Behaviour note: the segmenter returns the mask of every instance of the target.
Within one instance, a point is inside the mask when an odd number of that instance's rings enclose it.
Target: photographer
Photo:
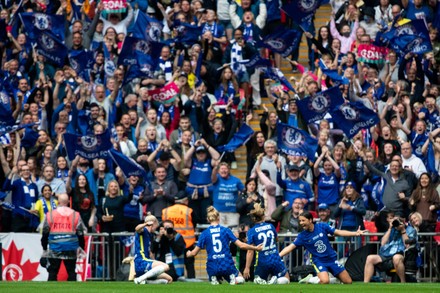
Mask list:
[[[174,230],[174,226],[173,222],[169,220],[165,220],[160,226],[158,231],[156,231],[156,237],[154,242],[152,242],[152,251],[156,259],[165,263],[169,265],[170,270],[167,272],[173,279],[175,281],[180,277],[184,275],[184,255],[183,255],[186,246],[182,235],[178,233]]]
[[[369,255],[366,260],[364,271],[364,282],[368,283],[373,276],[375,265],[381,271],[387,272],[392,269],[396,269],[396,273],[402,283],[406,283],[405,275],[404,254],[406,247],[417,239],[417,232],[413,227],[407,226],[403,220],[395,215],[393,212],[388,212],[387,216],[387,220],[389,224],[389,228],[381,240],[381,246],[378,255]]]

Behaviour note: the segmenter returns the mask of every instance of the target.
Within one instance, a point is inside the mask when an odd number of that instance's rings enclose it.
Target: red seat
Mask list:
[[[377,228],[374,222],[370,221],[364,221],[364,223],[365,229],[372,233],[377,233]],[[370,236],[370,241],[378,241],[378,236]]]
[[[438,221],[437,220],[435,231],[436,233],[440,233],[440,222]],[[435,236],[433,237],[435,241],[436,241],[439,246],[440,244],[440,236]]]

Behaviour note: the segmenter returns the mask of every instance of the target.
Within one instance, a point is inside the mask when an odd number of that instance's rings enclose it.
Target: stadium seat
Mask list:
[[[440,223],[438,220],[436,226],[435,231],[436,233],[440,233]],[[435,241],[436,241],[439,246],[440,244],[440,236],[435,236],[433,237]]]
[[[364,223],[365,229],[372,233],[377,233],[377,228],[374,222],[370,221],[364,221]],[[378,236],[370,236],[369,239],[371,241],[378,241]],[[365,240],[363,239],[363,243],[365,243]],[[362,237],[364,238],[365,236]]]

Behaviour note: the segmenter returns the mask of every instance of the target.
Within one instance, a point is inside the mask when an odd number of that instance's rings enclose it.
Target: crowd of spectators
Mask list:
[[[7,26],[7,37],[0,44],[2,55],[2,83],[1,102],[9,107],[17,124],[35,123],[36,142],[23,144],[25,129],[2,135],[0,182],[2,187],[1,200],[40,215],[55,207],[58,194],[69,193],[72,208],[78,211],[89,231],[113,232],[134,231],[148,211],[161,221],[162,210],[173,205],[176,198],[188,197],[194,224],[207,224],[206,208],[212,204],[220,213],[220,224],[229,226],[252,225],[248,215],[255,202],[265,208],[265,222],[281,223],[281,232],[298,232],[301,228],[296,220],[301,210],[325,212],[326,221],[335,220],[339,229],[356,231],[366,217],[386,209],[408,220],[411,212],[418,212],[423,216],[419,231],[432,232],[436,227],[440,205],[438,190],[440,163],[440,47],[438,29],[440,8],[438,2],[418,0],[332,1],[332,15],[325,26],[318,28],[316,37],[312,32],[305,32],[310,47],[308,67],[298,62],[298,52],[292,54],[291,66],[294,72],[299,72],[300,78],[291,81],[297,93],[280,91],[265,79],[261,69],[251,70],[239,62],[258,54],[270,58],[274,66],[281,67],[281,56],[258,47],[258,38],[272,33],[281,25],[289,28],[298,27],[280,9],[282,0],[241,0],[241,4],[231,1],[185,0],[127,1],[126,13],[107,13],[100,1],[62,1],[24,0],[20,8],[25,12],[63,15],[65,30],[64,43],[70,53],[83,51],[94,52],[92,70],[77,73],[67,59],[62,67],[53,64],[37,52],[16,13],[19,1],[2,2],[1,19]],[[351,141],[335,126],[329,114],[321,121],[307,126],[296,104],[298,100],[334,86],[335,82],[326,76],[316,63],[322,59],[330,69],[335,69],[349,80],[348,85],[339,85],[345,101],[359,101],[377,113],[381,122],[370,129],[361,130]],[[160,40],[168,43],[162,47],[157,66],[148,78],[136,78],[124,84],[128,69],[117,65],[113,73],[106,70],[106,62],[117,63],[126,36],[138,10],[163,23]],[[425,19],[434,51],[421,55],[409,53],[404,55],[389,49],[385,62],[376,64],[359,61],[357,47],[361,44],[371,44],[379,30],[379,24],[392,22],[396,16],[401,20]],[[63,134],[70,133],[98,135],[111,130],[113,148],[136,161],[146,170],[148,177],[126,176],[108,156],[91,160],[79,156],[69,161]],[[305,157],[284,155],[277,147],[277,123],[282,122],[309,132],[318,139],[318,148],[314,162]],[[260,119],[261,131],[256,131],[246,145],[247,157],[236,158],[233,153],[223,154],[216,149],[228,142],[241,125]],[[26,216],[5,206],[1,210],[1,232],[35,232],[36,228]],[[191,45],[171,41],[177,34],[178,21],[202,27],[198,41]],[[173,82],[180,90],[170,103],[164,104],[152,99],[148,91],[160,88]],[[246,182],[242,181],[230,172],[239,165],[246,165]],[[199,74],[195,71],[199,54],[204,54]],[[260,99],[267,96],[273,105],[274,111]],[[75,18],[74,5],[80,9],[81,18]],[[426,166],[431,160],[435,170]],[[11,29],[11,17],[17,24]]]

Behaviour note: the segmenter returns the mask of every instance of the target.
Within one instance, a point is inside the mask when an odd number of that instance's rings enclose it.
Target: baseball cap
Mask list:
[[[354,188],[355,190],[356,188],[356,184],[352,181],[348,181],[347,183],[346,181],[345,187],[350,186]]]
[[[329,209],[328,205],[325,203],[321,203],[320,205],[319,203],[318,210],[324,210]]]
[[[203,152],[201,151],[206,152],[207,151],[205,147],[202,145],[201,145],[196,148],[196,152]]]
[[[295,165],[288,165],[288,169],[289,173],[291,171],[298,171],[298,173],[301,169],[299,166]]]

